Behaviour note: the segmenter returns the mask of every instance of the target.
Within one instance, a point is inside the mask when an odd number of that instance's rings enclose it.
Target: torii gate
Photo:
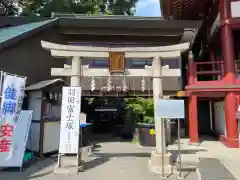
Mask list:
[[[167,59],[180,58],[182,52],[189,50],[190,43],[186,43],[168,46],[152,47],[105,47],[83,46],[63,45],[57,44],[41,41],[42,47],[45,49],[50,50],[52,56],[61,58],[65,57],[66,58],[72,57],[72,64],[70,67],[60,68],[51,68],[51,76],[71,76],[71,86],[80,86],[81,82],[81,76],[110,76],[111,72],[107,69],[96,69],[88,68],[88,66],[81,66],[81,62],[86,58],[103,58],[108,59],[111,55],[111,53],[115,53],[124,54],[124,58],[136,58],[145,60],[148,59],[153,59],[152,66],[148,67],[144,69],[126,69],[123,66],[124,70],[121,72],[126,76],[138,76],[153,77],[153,96],[155,107],[155,113],[156,111],[156,103],[159,99],[163,98],[162,81],[162,77],[168,76],[179,77],[181,76],[181,69],[174,69],[162,68],[161,63],[161,59]],[[151,158],[149,161],[149,167],[150,171],[158,173],[162,171],[162,165],[160,160],[163,155],[164,161],[164,165],[165,172],[169,172],[172,167],[172,158],[171,154],[166,152],[165,136],[163,139],[160,135],[165,134],[162,130],[164,130],[163,123],[155,117],[156,145],[156,151],[151,153]],[[121,58],[117,60],[119,62]]]

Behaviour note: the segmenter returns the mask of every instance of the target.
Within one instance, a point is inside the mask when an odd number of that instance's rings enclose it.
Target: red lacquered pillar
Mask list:
[[[198,134],[198,122],[197,105],[197,95],[193,94],[191,94],[188,99],[188,103],[189,103],[188,107],[189,121],[189,133],[190,143],[198,143],[199,139]],[[190,52],[188,58],[188,84],[190,85],[195,83],[196,81],[195,65],[194,64],[192,52]]]
[[[231,17],[231,4],[230,0],[220,0],[220,9],[221,31],[221,43],[222,55],[224,63],[224,80],[225,84],[229,84],[230,85],[235,84],[236,79],[235,68],[235,61],[233,43],[233,37],[232,30],[228,22]],[[238,126],[236,118],[236,94],[233,92],[227,92],[225,99],[225,108],[226,130],[226,136],[227,134],[226,141],[228,142],[224,143],[229,147],[233,147],[237,148],[239,143],[238,142]]]

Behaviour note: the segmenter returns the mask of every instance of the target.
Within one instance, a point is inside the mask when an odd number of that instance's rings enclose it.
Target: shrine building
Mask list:
[[[70,78],[74,66],[72,56],[66,51],[74,51],[75,55],[81,57],[81,78],[80,85],[83,89],[83,97],[131,97],[138,96],[153,97],[153,60],[157,57],[161,59],[162,85],[163,95],[172,97],[185,99],[187,112],[185,121],[186,131],[192,143],[198,143],[202,135],[209,135],[220,136],[221,140],[229,147],[238,147],[238,126],[236,118],[236,112],[238,105],[240,86],[237,76],[238,68],[238,53],[237,46],[239,38],[237,34],[238,24],[238,12],[228,6],[224,9],[223,4],[219,5],[218,1],[192,1],[164,0],[163,5],[163,17],[101,16],[90,16],[53,13],[52,18],[30,17],[0,17],[0,70],[28,77],[27,84],[32,84],[45,80],[62,77],[70,84]],[[236,7],[240,2],[232,2]],[[90,45],[94,50],[89,50]]]
[[[112,16],[102,17],[96,16],[70,15],[53,14],[53,18],[49,19],[37,17],[33,18],[21,17],[0,17],[0,64],[1,70],[14,73],[28,77],[27,83],[32,84],[43,80],[55,78],[51,76],[51,68],[59,68],[67,67],[72,64],[68,57],[63,60],[53,60],[50,53],[43,49],[41,45],[41,41],[58,44],[81,46],[89,46],[102,47],[106,46],[117,47],[150,47],[176,45],[183,43],[193,43],[197,30],[201,25],[201,21],[174,21],[164,20],[159,17],[144,17]],[[136,75],[117,77],[112,77],[112,90],[105,94],[105,96],[121,96],[122,93],[129,96],[152,96],[152,89],[151,78],[146,75],[141,76],[141,71],[138,70],[149,68],[152,64],[152,58],[141,59],[128,57],[124,57],[124,63],[120,65],[122,69],[128,69],[137,73]],[[102,93],[107,91],[107,85],[108,75],[99,76],[98,71],[107,71],[111,69],[109,58],[87,58],[83,62],[82,66],[94,71],[95,75],[89,72],[83,78],[81,84],[84,90],[83,96],[102,96]],[[165,95],[175,95],[177,91],[182,89],[182,81],[180,77],[181,73],[181,57],[162,59],[163,73],[163,90]],[[122,84],[123,79],[128,86],[127,91],[123,93]],[[94,91],[91,91],[91,82],[94,78],[95,84]],[[52,72],[57,78],[57,69]],[[188,48],[192,45],[185,44]]]
[[[240,24],[240,1],[236,0],[186,0],[162,0],[163,14],[165,19],[180,20],[202,20],[203,23],[192,47],[192,55],[188,57],[188,61],[182,63],[183,67],[182,71],[186,74],[188,80],[183,92],[179,92],[179,95],[184,96],[188,99],[188,103],[189,115],[188,119],[189,125],[189,135],[191,142],[198,142],[202,134],[209,134],[209,132],[218,137],[228,147],[232,147],[239,148],[239,130],[240,124],[236,117],[236,113],[239,108],[240,98],[239,94],[240,90],[239,69],[239,60],[240,50],[239,52],[240,38],[239,32]]]

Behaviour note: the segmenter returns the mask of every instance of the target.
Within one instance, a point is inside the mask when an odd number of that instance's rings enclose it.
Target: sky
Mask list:
[[[139,0],[136,6],[136,14],[134,15],[139,16],[161,16],[159,1],[160,0]]]

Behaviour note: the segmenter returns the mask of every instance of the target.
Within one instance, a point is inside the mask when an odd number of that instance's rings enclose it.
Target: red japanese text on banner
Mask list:
[[[6,161],[11,158],[13,154],[15,149],[16,149],[13,137],[14,130],[18,123],[20,111],[21,111],[24,95],[25,86],[26,78],[12,75],[4,75],[2,90],[1,110],[0,111],[0,161]]]

